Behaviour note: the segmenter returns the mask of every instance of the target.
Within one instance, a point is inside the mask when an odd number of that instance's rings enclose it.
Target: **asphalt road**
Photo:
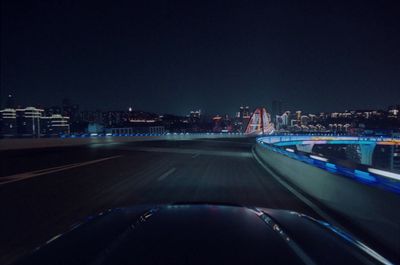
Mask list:
[[[253,157],[251,151],[254,139],[212,140],[180,141],[161,141],[103,144],[70,147],[7,151],[0,152],[0,207],[1,211],[0,226],[0,264],[7,264],[41,244],[57,234],[64,232],[75,223],[88,216],[109,208],[142,204],[152,204],[182,202],[206,202],[235,204],[294,210],[315,216],[315,213],[266,173]]]

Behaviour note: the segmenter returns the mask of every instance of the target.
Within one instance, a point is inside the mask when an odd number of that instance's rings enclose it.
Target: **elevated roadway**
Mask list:
[[[66,231],[74,224],[81,221],[87,216],[112,208],[142,204],[159,204],[179,202],[205,202],[235,204],[249,206],[255,206],[296,211],[336,224],[352,233],[391,260],[398,261],[397,253],[360,228],[358,220],[339,213],[310,191],[301,189],[295,183],[288,180],[294,173],[306,182],[309,177],[307,169],[292,168],[293,162],[290,158],[274,151],[270,156],[279,159],[269,164],[260,160],[260,154],[267,154],[268,150],[254,148],[256,138],[238,137],[225,138],[221,137],[189,139],[185,134],[179,140],[175,134],[171,139],[133,140],[128,137],[117,137],[118,141],[103,137],[86,138],[76,145],[70,143],[77,139],[67,139],[68,144],[59,139],[62,144],[50,145],[37,142],[25,148],[20,147],[0,151],[0,207],[4,213],[0,219],[0,264],[7,264],[58,234]],[[333,188],[325,194],[341,196],[340,188],[327,184],[326,189]],[[396,201],[390,199],[385,207],[391,209]],[[285,168],[285,172],[278,173],[279,168]],[[328,177],[320,172],[322,178]],[[384,226],[390,230],[393,226]],[[260,152],[254,156],[254,152]]]
[[[400,174],[371,167],[367,165],[353,163],[324,157],[318,154],[312,153],[312,148],[305,148],[301,145],[326,144],[352,144],[391,145],[400,144],[399,139],[395,138],[377,138],[298,136],[266,136],[257,139],[258,143],[255,149],[256,157],[266,165],[270,173],[274,176],[274,173],[296,190],[305,195],[313,201],[342,216],[350,222],[356,225],[361,233],[370,235],[381,244],[392,250],[393,255],[399,260],[400,254],[400,206]]]

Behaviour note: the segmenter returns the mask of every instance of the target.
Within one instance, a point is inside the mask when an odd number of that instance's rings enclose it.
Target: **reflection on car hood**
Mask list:
[[[76,225],[67,233],[57,236],[16,264],[184,264],[368,264],[389,263],[388,261],[361,243],[335,228],[306,216],[289,211],[208,204],[175,204],[160,206],[144,206],[113,209],[89,218],[84,223]]]

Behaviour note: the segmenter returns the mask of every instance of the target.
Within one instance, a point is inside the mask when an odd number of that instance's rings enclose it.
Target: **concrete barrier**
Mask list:
[[[41,148],[52,147],[73,146],[93,144],[93,145],[115,144],[127,142],[142,141],[169,140],[192,140],[199,139],[230,138],[246,137],[242,134],[232,134],[208,133],[210,134],[202,133],[197,134],[174,134],[154,136],[107,136],[76,138],[47,138],[11,139],[0,139],[0,150],[11,150],[26,149]]]
[[[258,143],[255,148],[256,155],[269,167],[279,174],[283,179],[292,184],[313,199],[330,209],[348,218],[353,221],[353,225],[356,225],[366,232],[379,243],[395,253],[399,253],[400,249],[400,195],[380,188],[364,184],[345,177],[291,158],[273,151]]]

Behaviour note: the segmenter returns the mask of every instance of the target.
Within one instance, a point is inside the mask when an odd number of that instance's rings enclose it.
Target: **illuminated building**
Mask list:
[[[276,124],[276,129],[280,130],[287,129],[287,128],[289,124],[290,111],[286,111],[281,115],[277,115],[276,117],[275,126]]]
[[[244,106],[241,106],[238,113],[238,118],[243,118],[244,112]]]
[[[309,114],[308,117],[309,115],[310,122],[315,122],[317,120],[317,116],[314,114]]]
[[[282,102],[277,100],[273,100],[272,102],[271,117],[273,120],[271,121],[275,122],[277,116],[282,114]]]
[[[249,106],[241,106],[235,116],[232,120],[231,128],[228,128],[228,130],[240,132],[244,132],[249,121],[251,116],[251,114]],[[229,118],[225,120],[230,120]]]
[[[282,122],[284,126],[287,126],[289,123],[290,111],[286,111],[283,115],[282,113]]]
[[[388,109],[388,118],[395,118],[400,119],[400,105],[396,105],[398,106],[390,106]]]
[[[241,106],[239,110],[239,118],[246,119],[250,119],[250,117],[251,115],[249,106]]]
[[[25,137],[30,137],[35,136],[39,137],[41,132],[41,118],[44,112],[44,110],[33,107],[25,107],[27,108],[20,109],[16,109],[17,127],[17,132],[20,136]]]
[[[59,114],[53,114],[53,115],[45,117],[41,117],[41,125],[42,123],[41,129],[42,127],[41,131],[43,134],[50,135],[54,135],[52,136],[63,134],[69,134],[70,132],[69,117],[63,116]]]
[[[212,118],[214,124],[213,128],[213,132],[221,132],[222,128],[222,117],[218,115],[217,115]]]
[[[337,118],[339,115],[339,113],[335,112],[333,113],[331,113],[331,118]]]
[[[299,123],[301,119],[302,110],[301,112],[301,110],[297,110],[299,111],[296,111],[296,118]]]
[[[304,115],[302,115],[300,119],[300,124],[303,125],[307,126],[310,120],[310,118],[308,116]]]
[[[189,117],[189,121],[192,123],[195,123],[199,121],[201,116],[201,110],[196,110],[194,111],[190,111]]]
[[[48,116],[44,116],[44,111],[45,110],[33,107],[25,107],[27,108],[13,109],[8,108],[6,109],[0,110],[0,126],[1,130],[0,132],[3,137],[40,137],[44,135],[48,136],[53,135],[66,134],[70,133],[69,117],[66,117],[59,114],[53,114]]]
[[[201,110],[198,110],[194,111],[190,111],[190,115],[188,115],[192,118],[200,118],[201,114]]]
[[[251,114],[249,106],[247,106],[244,108],[243,115],[243,119],[250,119]]]
[[[15,109],[7,108],[6,109],[0,110],[0,133],[1,133],[3,137],[12,137],[16,135],[17,133],[16,111]]]
[[[297,119],[292,119],[290,122],[290,126],[293,127],[297,125],[298,125],[298,123]]]

